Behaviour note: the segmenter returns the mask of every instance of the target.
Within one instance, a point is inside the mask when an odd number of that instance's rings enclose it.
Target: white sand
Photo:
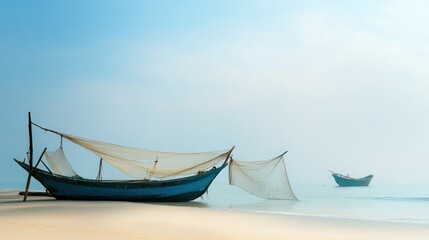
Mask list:
[[[22,202],[22,196],[18,196],[17,191],[4,191],[0,192],[0,239],[59,239],[63,240],[72,239],[91,239],[95,240],[120,239],[242,239],[250,240],[255,239],[327,239],[332,240],[367,239],[388,240],[403,239],[429,239],[429,226],[425,224],[416,224],[336,219],[316,217],[290,216],[223,211],[204,208],[173,206],[166,204],[156,204],[117,202],[87,201],[58,201],[45,197],[29,197],[27,202]]]

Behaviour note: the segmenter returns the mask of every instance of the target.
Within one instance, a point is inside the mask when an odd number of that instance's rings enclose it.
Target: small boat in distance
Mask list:
[[[365,177],[359,178],[354,178],[340,174],[330,171],[335,180],[338,185],[342,187],[353,186],[368,186],[373,177],[373,175],[369,175]]]

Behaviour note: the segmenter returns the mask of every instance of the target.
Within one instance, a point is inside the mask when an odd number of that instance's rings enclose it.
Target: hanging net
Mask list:
[[[57,174],[70,177],[80,178],[73,169],[67,159],[64,153],[62,146],[61,146],[55,151],[51,152],[45,151],[44,155],[47,160],[49,165],[54,173]]]
[[[130,177],[137,179],[147,179],[152,177],[161,178],[165,178],[174,177],[180,175],[185,175],[196,174],[199,172],[207,170],[216,166],[222,161],[226,160],[231,150],[196,153],[177,153],[154,151],[128,147],[106,143],[99,141],[82,138],[52,131],[53,132],[87,149],[95,154]]]
[[[234,159],[231,160],[229,168],[229,180],[231,185],[235,185],[252,194],[267,199],[297,200],[297,199],[292,190],[286,171],[283,154],[280,156],[270,160],[260,161],[238,161]]]

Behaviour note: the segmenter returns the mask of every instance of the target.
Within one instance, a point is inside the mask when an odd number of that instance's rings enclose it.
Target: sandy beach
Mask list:
[[[159,204],[124,202],[82,201],[59,201],[46,197],[29,197],[29,202],[23,202],[17,191],[1,190],[0,195],[0,233],[2,239],[93,239],[238,239],[378,239],[426,239],[429,235],[429,227],[425,224],[352,220],[321,217],[249,213],[245,212],[225,211],[204,208],[204,204],[196,202],[180,204]]]

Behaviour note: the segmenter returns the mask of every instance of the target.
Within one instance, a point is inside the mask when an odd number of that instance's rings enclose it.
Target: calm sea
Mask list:
[[[349,187],[337,187],[333,185],[302,184],[293,186],[295,193],[300,201],[265,200],[251,195],[237,187],[228,185],[226,182],[219,182],[215,181],[210,188],[208,194],[192,202],[180,204],[185,206],[211,208],[224,210],[239,211],[279,214],[290,215],[303,215],[355,219],[383,221],[408,222],[429,224],[429,185],[423,186],[409,186],[395,187],[389,186]],[[0,182],[0,189],[23,189],[25,186],[25,182]],[[32,179],[31,189],[38,190],[43,190],[43,188],[38,182]]]
[[[348,187],[326,186],[314,184],[305,184],[293,186],[295,193],[299,199],[299,201],[266,200],[251,196],[237,187],[224,184],[214,184],[211,188],[209,193],[203,201],[211,208],[233,210],[267,213],[303,215],[343,218],[382,221],[409,222],[429,224],[429,185],[423,186],[412,186],[394,187],[380,186],[358,187]]]

